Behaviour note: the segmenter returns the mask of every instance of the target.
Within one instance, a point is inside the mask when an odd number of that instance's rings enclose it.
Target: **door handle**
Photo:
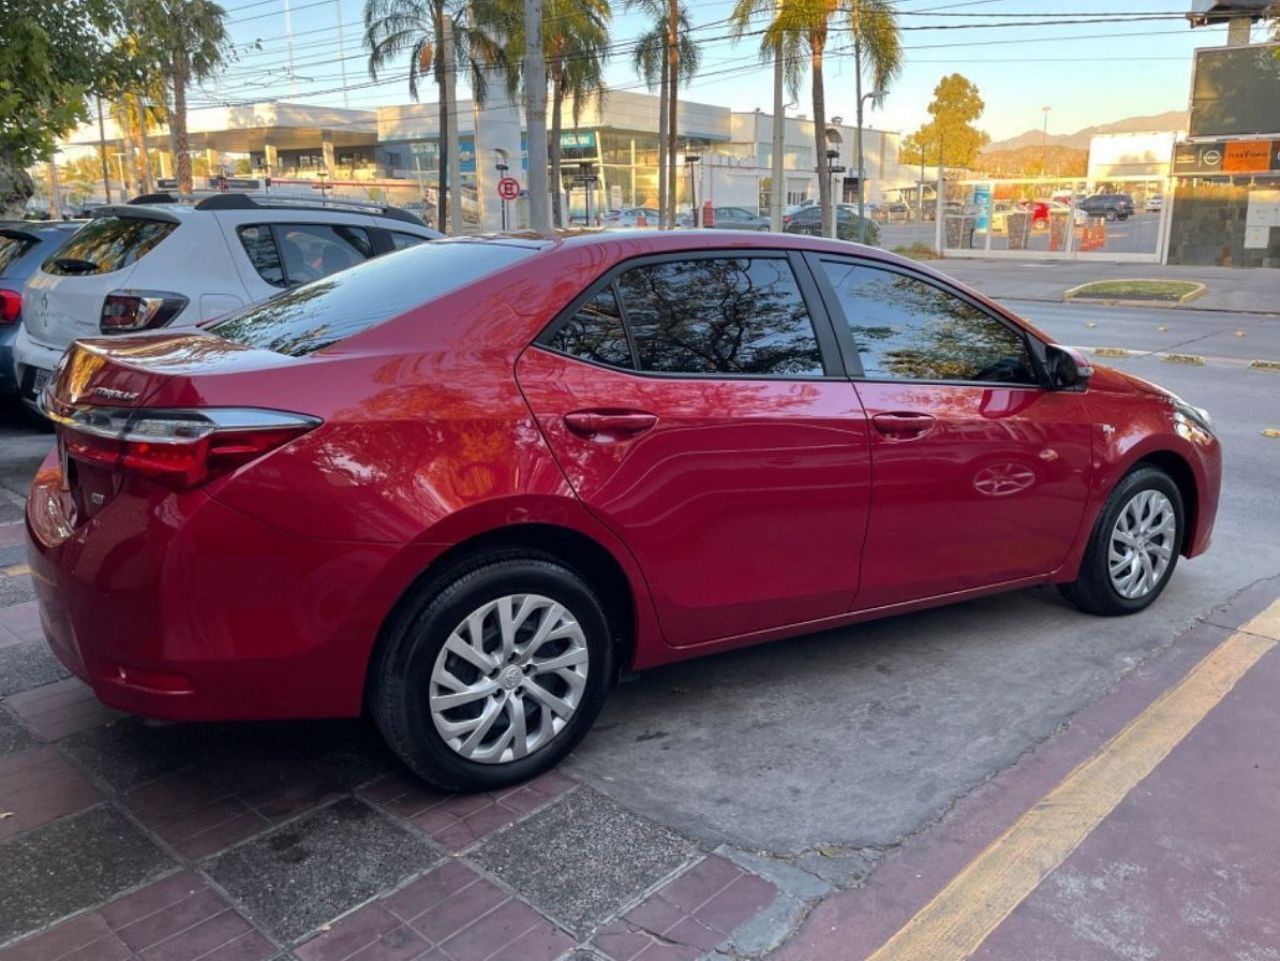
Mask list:
[[[564,417],[565,426],[574,434],[587,438],[607,440],[635,436],[653,427],[657,423],[658,417],[650,412],[636,411],[611,411],[585,410],[568,413]]]
[[[931,415],[914,412],[888,412],[874,415],[871,421],[876,430],[887,437],[896,440],[912,440],[921,438],[932,429],[936,419]]]

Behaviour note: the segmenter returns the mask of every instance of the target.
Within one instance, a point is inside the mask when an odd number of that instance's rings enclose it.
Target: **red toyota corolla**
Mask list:
[[[685,232],[592,235],[563,240],[508,238],[440,242],[395,253],[291,291],[202,331],[83,340],[69,350],[43,400],[59,439],[32,486],[27,516],[44,629],[55,652],[108,705],[138,714],[184,720],[299,718],[370,713],[392,746],[421,777],[446,789],[483,789],[529,777],[560,760],[587,731],[619,672],[1002,590],[1054,582],[1084,611],[1112,615],[1141,611],[1163,591],[1178,561],[1207,549],[1220,489],[1220,451],[1207,415],[1160,388],[1114,370],[1096,370],[996,304],[919,265],[875,249],[792,235]]]

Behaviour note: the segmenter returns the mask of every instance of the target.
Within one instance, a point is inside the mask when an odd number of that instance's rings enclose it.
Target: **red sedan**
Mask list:
[[[869,247],[790,235],[638,231],[552,240],[516,238],[440,242],[398,252],[291,291],[201,331],[109,337],[74,344],[43,397],[58,443],[34,480],[26,515],[44,630],[57,656],[111,707],[181,721],[371,715],[393,747],[421,777],[449,790],[492,788],[553,766],[588,730],[619,672],[1023,586],[1055,582],[1083,611],[1111,615],[1139,612],[1164,590],[1178,561],[1208,548],[1220,487],[1220,450],[1207,415],[1160,388],[1118,371],[1092,368],[995,303],[918,264]]]

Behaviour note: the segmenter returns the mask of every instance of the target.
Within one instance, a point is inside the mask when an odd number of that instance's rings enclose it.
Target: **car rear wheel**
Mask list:
[[[1113,222],[1117,220],[1118,214],[1115,209],[1107,209],[1104,214],[1105,218],[1108,222]]]
[[[585,579],[550,555],[522,550],[497,552],[476,558],[416,591],[389,625],[370,668],[369,703],[373,719],[392,748],[420,778],[448,792],[489,790],[528,779],[557,764],[586,734],[602,706],[612,669],[611,634],[601,604]]]
[[[1175,569],[1184,537],[1184,508],[1178,488],[1166,473],[1156,468],[1142,467],[1127,475],[1112,492],[1096,524],[1085,553],[1076,582],[1062,586],[1062,593],[1084,612],[1107,616],[1133,614],[1146,608],[1163,592]]]

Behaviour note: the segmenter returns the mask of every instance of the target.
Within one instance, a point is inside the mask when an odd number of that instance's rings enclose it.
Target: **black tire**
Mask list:
[[[386,627],[370,664],[367,701],[373,720],[391,748],[417,776],[439,789],[456,792],[491,790],[527,780],[557,765],[588,732],[602,706],[614,672],[611,632],[599,599],[585,580],[552,555],[526,548],[496,551],[475,557],[421,586],[403,602]],[[436,659],[451,633],[468,615],[490,601],[508,594],[540,594],[565,606],[581,627],[588,653],[587,677],[577,708],[563,729],[525,757],[500,763],[470,761],[452,748],[436,730],[427,696]]]
[[[1105,210],[1105,219],[1109,222],[1113,222],[1117,220],[1118,216],[1118,212],[1114,209],[1109,208]]]
[[[1157,468],[1144,466],[1136,469],[1124,477],[1113,490],[1098,518],[1090,537],[1076,581],[1060,586],[1061,593],[1081,611],[1101,616],[1122,616],[1136,613],[1150,606],[1162,593],[1175,571],[1185,536],[1185,508],[1178,487],[1167,474]],[[1168,498],[1173,507],[1176,519],[1176,528],[1170,561],[1154,588],[1138,598],[1126,598],[1113,586],[1108,567],[1108,556],[1111,533],[1122,509],[1135,495],[1144,490],[1157,490]]]

